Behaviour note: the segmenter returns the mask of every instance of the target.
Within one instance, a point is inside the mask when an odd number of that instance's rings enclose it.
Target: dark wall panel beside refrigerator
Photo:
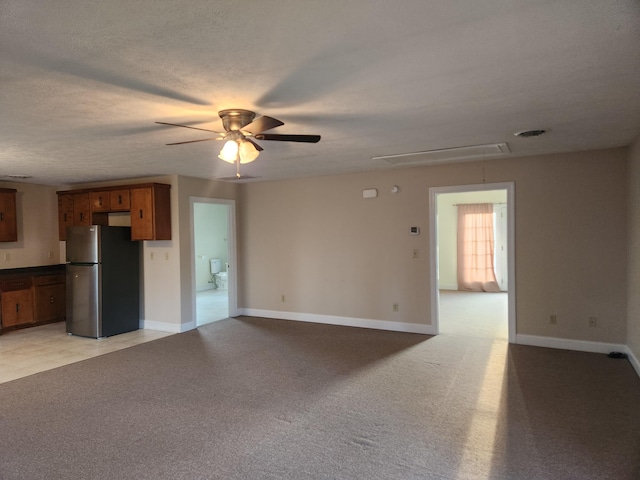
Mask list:
[[[139,329],[140,301],[140,267],[140,244],[131,240],[131,227],[118,227],[93,225],[68,227],[67,232],[67,332],[71,334],[95,338],[105,337]]]

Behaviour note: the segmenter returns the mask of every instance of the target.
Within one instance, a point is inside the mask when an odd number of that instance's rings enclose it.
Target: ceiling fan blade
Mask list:
[[[216,133],[221,134],[223,133],[212,130],[193,127],[185,125],[175,124],[163,122],[154,122],[157,124],[172,126],[180,127],[198,130],[203,131]]]
[[[258,140],[266,140],[285,141],[296,142],[313,143],[317,143],[321,139],[321,135],[298,135],[276,134],[269,134],[261,133],[254,136]]]
[[[191,143],[201,142],[215,140],[222,140],[222,138],[221,137],[218,137],[214,138],[210,138],[197,140],[178,142],[165,144],[168,145],[177,145]]]
[[[259,151],[263,151],[264,149],[259,145],[255,142],[250,139],[245,137],[245,141],[249,142]]]
[[[262,116],[245,126],[241,128],[241,130],[249,132],[255,135],[256,134],[285,124],[281,121],[276,119],[268,116]]]

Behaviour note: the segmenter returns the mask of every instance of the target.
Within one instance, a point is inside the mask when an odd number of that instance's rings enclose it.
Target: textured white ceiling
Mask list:
[[[270,179],[329,174],[395,167],[370,157],[478,144],[507,142],[514,156],[626,146],[640,133],[640,3],[636,0],[488,0],[484,1],[364,0],[311,2],[290,0],[255,1],[81,0],[1,0],[0,5],[0,175],[31,175],[30,182],[55,185],[153,175],[176,174],[207,178],[232,176],[236,168],[216,158],[221,143],[207,142],[165,147],[165,143],[207,138],[206,132],[155,125],[155,120],[221,130],[218,110],[242,107],[286,122],[271,133],[322,134],[318,145],[260,141],[265,150],[254,163],[240,167],[244,173]],[[549,129],[549,134],[533,139],[515,138],[513,132],[533,128]]]

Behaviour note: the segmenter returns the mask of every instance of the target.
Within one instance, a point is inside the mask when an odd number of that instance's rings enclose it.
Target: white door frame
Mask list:
[[[502,182],[500,183],[486,183],[475,185],[464,185],[441,187],[429,187],[429,196],[430,252],[431,318],[435,333],[439,335],[439,300],[438,277],[438,262],[437,199],[439,194],[469,192],[493,190],[507,190],[507,237],[508,279],[507,284],[508,312],[508,343],[516,343],[516,306],[515,302],[516,296],[515,271],[515,182]]]
[[[192,303],[193,320],[194,326],[197,322],[196,289],[195,255],[195,235],[194,212],[194,204],[199,203],[216,204],[228,206],[228,225],[227,237],[229,265],[227,279],[229,316],[234,317],[238,316],[237,298],[237,258],[236,235],[236,204],[235,200],[210,198],[204,197],[189,197],[190,203],[189,212],[190,218],[191,240],[191,260],[192,270],[191,281]]]

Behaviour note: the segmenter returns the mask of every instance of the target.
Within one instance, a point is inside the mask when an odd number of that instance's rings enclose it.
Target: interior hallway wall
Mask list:
[[[629,235],[628,258],[628,271],[627,294],[628,298],[627,319],[627,344],[635,357],[636,361],[640,361],[640,136],[629,149]]]
[[[239,226],[242,258],[239,306],[245,308],[430,325],[428,201],[429,187],[515,181],[516,286],[517,332],[523,334],[612,343],[626,343],[626,265],[627,229],[626,182],[626,149],[614,149],[435,166],[391,169],[375,172],[242,184]],[[362,189],[378,188],[378,198],[362,199]],[[409,236],[410,226],[421,226],[421,236]],[[598,317],[598,328],[587,326],[590,315]],[[550,325],[549,314],[557,315],[558,325]],[[396,195],[390,189],[394,184],[401,188]],[[392,303],[399,303],[398,312],[392,311]],[[413,258],[415,248],[420,254]]]

